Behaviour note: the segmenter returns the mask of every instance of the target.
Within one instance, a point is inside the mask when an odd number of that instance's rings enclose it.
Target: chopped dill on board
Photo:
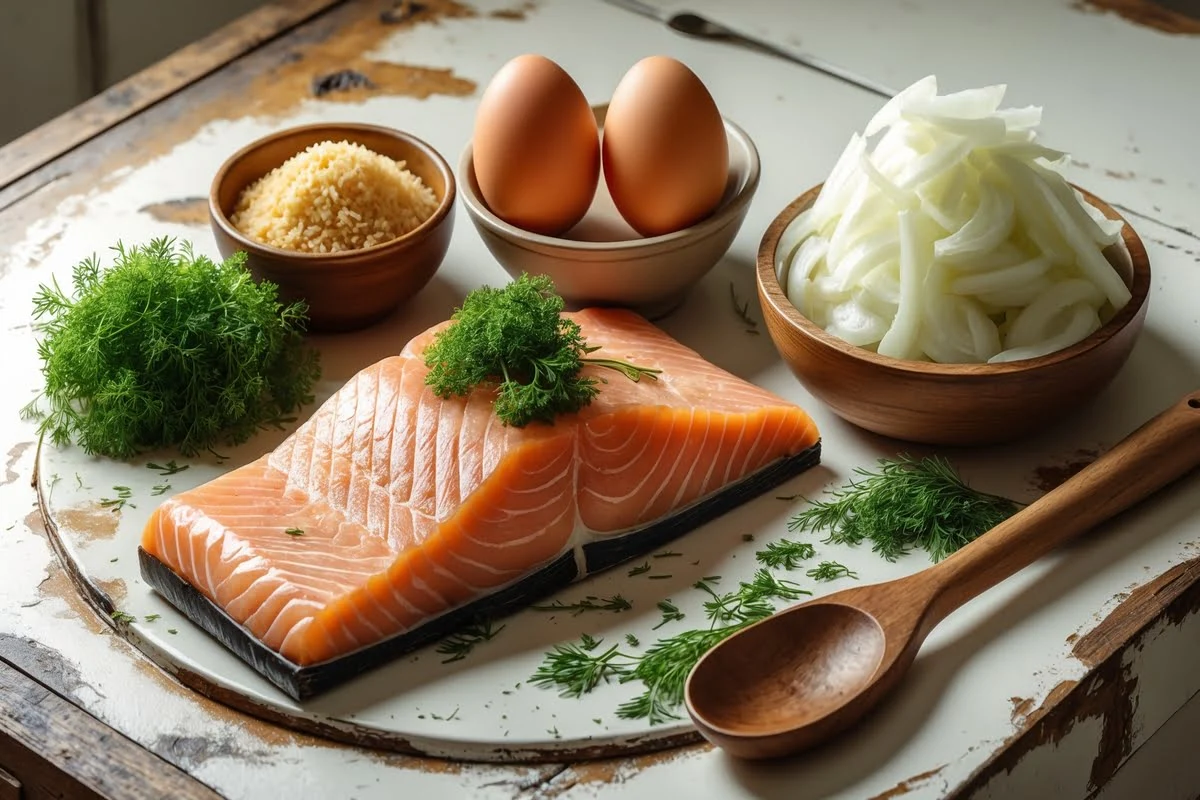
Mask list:
[[[164,466],[153,462],[146,464],[146,468],[155,471],[159,471],[161,476],[166,477],[188,469],[189,465],[180,465],[173,459],[168,461]]]
[[[284,533],[290,536],[295,537],[304,536],[304,530],[299,528],[294,527],[290,527],[286,529],[285,528]]]
[[[119,610],[115,610],[110,615],[113,621],[118,624],[127,624],[137,621],[135,616]]]
[[[452,634],[441,641],[435,649],[438,654],[450,656],[440,663],[450,663],[462,660],[480,643],[491,640],[494,636],[504,629],[505,625],[501,625],[497,628],[493,628],[493,621],[489,618],[485,617],[475,621]]]
[[[751,581],[741,583],[736,591],[718,595],[712,587],[719,576],[706,576],[693,586],[707,593],[711,599],[705,603],[705,612],[710,624],[708,628],[685,631],[656,641],[643,652],[635,654],[621,652],[616,644],[601,652],[590,652],[578,643],[559,644],[547,654],[531,679],[533,684],[546,688],[557,688],[562,697],[579,697],[591,691],[600,683],[615,679],[623,682],[640,681],[645,689],[641,694],[618,707],[617,716],[629,719],[647,719],[652,726],[680,718],[677,709],[682,704],[684,683],[690,670],[704,653],[736,631],[773,613],[772,600],[792,601],[808,593],[792,582],[773,577],[767,570],[759,569]],[[638,646],[637,638],[628,633],[625,641],[631,646]],[[664,601],[674,611],[679,611],[672,602]]]
[[[144,619],[146,623],[151,623],[161,618],[161,614],[151,614],[145,615]]]
[[[758,324],[749,313],[749,301],[742,302],[738,296],[733,282],[729,282],[729,293],[731,302],[735,312],[744,325],[746,325],[745,332],[752,335],[759,335]]]
[[[813,558],[816,550],[812,544],[805,542],[797,542],[784,539],[777,542],[769,543],[765,550],[756,552],[756,558],[759,563],[771,568],[781,568],[789,571],[796,569],[801,561]]]
[[[628,577],[632,577],[643,574],[651,570],[651,566],[648,561],[631,569],[627,573]]]
[[[640,641],[634,634],[630,633],[625,635],[625,640],[627,644],[631,647],[636,647],[640,646]]]
[[[565,603],[560,600],[556,600],[549,604],[531,606],[534,610],[545,611],[570,611],[573,617],[589,611],[603,611],[616,613],[632,609],[631,603],[619,594],[609,597],[603,599],[596,596],[587,596],[584,600],[571,603]]]
[[[839,489],[828,491],[832,499],[812,502],[809,507],[793,516],[788,525],[788,531],[826,531],[825,543],[856,545],[869,540],[874,551],[890,562],[918,547],[925,549],[933,561],[940,561],[1017,512],[1020,504],[1010,499],[977,491],[969,487],[946,459],[937,456],[917,459],[902,455],[893,460],[880,459],[876,471],[856,467],[855,472],[860,478]]]
[[[424,381],[441,398],[469,395],[478,386],[491,386],[499,390],[493,405],[496,417],[507,425],[522,427],[536,421],[552,423],[557,415],[579,411],[599,395],[601,379],[579,374],[586,364],[618,371],[631,381],[656,380],[659,369],[640,367],[622,360],[587,357],[600,348],[586,345],[579,324],[561,315],[565,305],[549,277],[524,274],[501,289],[484,286],[472,290],[452,315],[450,325],[438,332],[423,356],[429,370]]]
[[[829,561],[822,561],[814,568],[808,570],[805,574],[808,577],[820,581],[829,581],[836,580],[843,577],[848,577],[854,579],[858,579],[858,575],[850,570],[844,565],[837,562]]]
[[[126,486],[113,486],[113,490],[117,496],[113,498],[102,498],[99,502],[101,507],[108,508],[115,512],[124,508],[128,505],[131,509],[137,507],[129,502],[132,496],[132,490]]]
[[[585,633],[580,636],[580,645],[584,650],[591,651],[595,650],[603,640],[595,638]]]
[[[159,484],[152,487],[150,494],[153,496],[160,496],[171,489],[171,484]]]
[[[666,624],[684,619],[685,614],[681,611],[670,600],[664,600],[657,603],[657,607],[662,613],[662,618],[660,622],[651,629],[656,630]]]

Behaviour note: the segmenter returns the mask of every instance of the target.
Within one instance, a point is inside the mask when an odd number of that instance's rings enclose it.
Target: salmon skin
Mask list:
[[[399,353],[357,373],[272,453],[167,501],[151,514],[138,552],[143,575],[151,586],[293,698],[305,699],[446,634],[481,612],[502,615],[574,581],[646,553],[818,463],[821,443],[815,424],[802,409],[717,367],[631,311],[589,309],[565,314],[579,324],[596,357],[624,360],[662,370],[657,380],[631,381],[615,372],[587,365],[584,372],[604,381],[593,403],[576,413],[517,429],[499,422],[491,409],[495,390],[482,388],[463,398],[440,399],[426,385],[423,352],[446,322],[417,336]]]

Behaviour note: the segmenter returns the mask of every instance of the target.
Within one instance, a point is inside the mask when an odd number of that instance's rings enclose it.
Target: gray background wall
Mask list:
[[[260,4],[263,0],[0,0],[0,146],[67,110],[97,92],[163,58],[175,50],[202,37]]]

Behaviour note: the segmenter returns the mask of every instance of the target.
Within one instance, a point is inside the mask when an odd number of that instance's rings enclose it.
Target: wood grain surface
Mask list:
[[[68,798],[86,800],[97,798],[199,800],[215,800],[218,795],[164,760],[85,713],[5,660],[0,661],[0,745],[0,799],[42,800],[46,798]]]

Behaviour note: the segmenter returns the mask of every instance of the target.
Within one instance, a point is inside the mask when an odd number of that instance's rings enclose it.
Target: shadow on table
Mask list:
[[[825,797],[845,791],[892,760],[923,730],[956,674],[976,655],[1043,608],[1056,603],[1095,574],[1127,559],[1164,531],[1176,530],[1200,511],[1195,473],[1059,551],[1059,561],[1037,580],[966,631],[936,649],[925,649],[895,694],[856,727],[823,746],[790,759],[769,763],[750,763],[722,756],[731,775],[753,796],[766,800]],[[1148,332],[1125,371],[1101,399],[1130,431],[1200,385],[1200,375],[1188,356],[1173,350],[1167,343]],[[962,740],[962,748],[929,755],[927,762],[916,769],[933,769],[964,754],[971,743]],[[1086,427],[1087,419],[1103,412],[1091,407],[1071,427]],[[1133,513],[1139,516],[1137,525],[1126,524]],[[1129,587],[1112,586],[1114,594]]]

